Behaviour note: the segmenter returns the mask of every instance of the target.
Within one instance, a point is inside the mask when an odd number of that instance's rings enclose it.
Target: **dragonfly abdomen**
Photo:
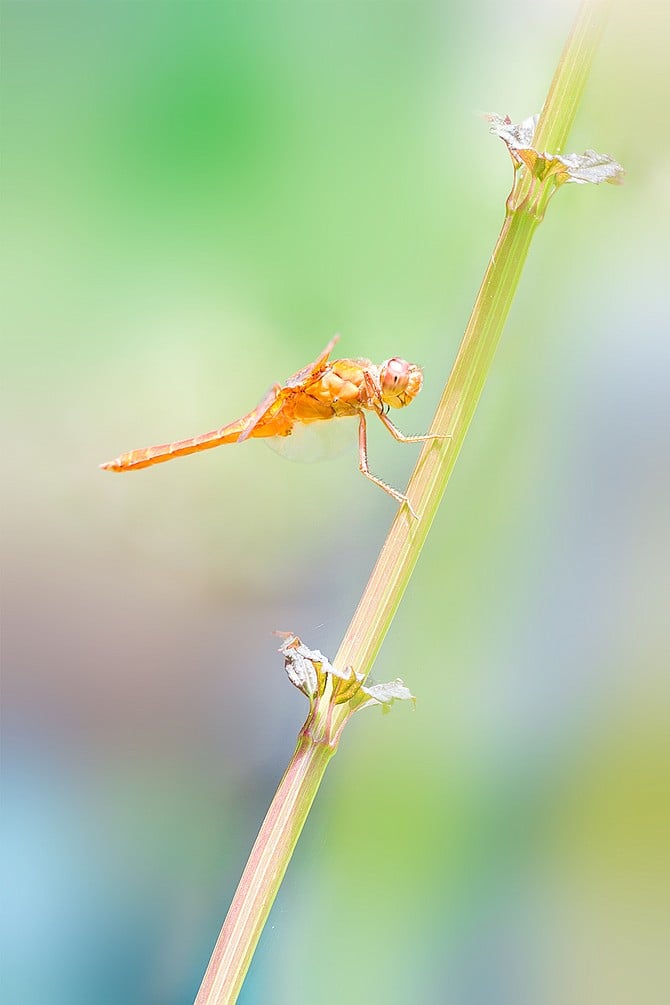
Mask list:
[[[229,443],[237,442],[243,429],[242,422],[236,422],[226,426],[209,432],[196,437],[134,450],[123,454],[114,460],[100,465],[102,469],[120,472],[131,470],[138,470],[182,456]]]

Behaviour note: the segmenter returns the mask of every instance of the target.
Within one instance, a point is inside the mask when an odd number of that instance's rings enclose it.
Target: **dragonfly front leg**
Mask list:
[[[393,424],[388,415],[381,411],[377,411],[379,418],[391,434],[397,441],[408,443],[444,439],[451,439],[451,436],[442,434],[405,435]]]
[[[388,494],[400,504],[405,504],[413,517],[418,518],[416,513],[412,507],[407,496],[401,493],[371,473],[368,466],[367,445],[367,431],[365,414],[361,411],[359,415],[359,469],[364,476],[384,490]]]

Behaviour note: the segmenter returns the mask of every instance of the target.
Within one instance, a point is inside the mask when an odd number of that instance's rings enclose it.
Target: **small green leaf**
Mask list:
[[[294,633],[275,631],[284,641],[279,650],[284,656],[285,670],[292,684],[309,698],[311,707],[310,718],[317,718],[329,678],[330,684],[327,702],[333,705],[349,704],[349,713],[373,704],[381,705],[384,712],[388,711],[395,700],[411,700],[414,704],[415,698],[400,679],[381,684],[372,684],[367,687],[363,686],[364,676],[348,666],[341,672],[318,650],[309,649]]]
[[[516,168],[524,165],[535,178],[541,181],[551,178],[557,186],[568,182],[580,184],[598,184],[605,182],[612,184],[621,184],[625,173],[624,168],[609,155],[601,154],[589,149],[582,154],[572,154],[562,155],[538,151],[531,145],[538,119],[537,115],[528,118],[517,124],[512,123],[510,118],[492,114],[485,117],[491,123],[490,131],[501,138],[505,142]]]
[[[348,666],[346,672],[342,673],[333,667],[333,672],[336,677],[332,682],[332,699],[336,705],[344,705],[345,701],[349,701],[361,690],[361,686],[363,682],[363,674],[355,672],[350,665]]]

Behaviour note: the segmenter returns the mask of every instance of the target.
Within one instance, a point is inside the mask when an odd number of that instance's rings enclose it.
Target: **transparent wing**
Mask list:
[[[292,433],[287,436],[277,436],[269,438],[265,441],[272,450],[289,460],[304,463],[313,463],[336,457],[348,452],[355,452],[358,447],[358,416],[336,418],[335,420],[306,423],[299,422],[295,425]]]

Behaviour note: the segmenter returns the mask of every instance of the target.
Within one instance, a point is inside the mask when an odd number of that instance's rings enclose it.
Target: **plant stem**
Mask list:
[[[532,181],[528,175],[521,187],[515,210],[508,201],[507,215],[490,260],[452,370],[437,409],[430,432],[451,438],[425,444],[406,492],[420,519],[413,522],[405,509],[399,510],[350,624],[333,662],[336,667],[352,666],[365,675],[369,673],[406,588],[453,469],[490,368],[520,278],[534,232],[543,217],[533,213],[523,199]],[[605,25],[610,0],[583,0],[563,50],[535,131],[534,144],[537,149],[554,149],[553,144],[566,141]]]
[[[533,236],[541,218],[530,209],[525,181],[508,203],[505,220],[482,283],[453,368],[438,407],[431,431],[445,438],[425,444],[406,492],[420,519],[414,521],[405,506],[400,508],[333,664],[340,669],[351,665],[358,673],[368,674],[405,590],[456,461],[492,363]],[[301,733],[298,745],[261,828],[215,948],[195,1005],[230,1005],[236,1000],[260,934],[321,780],[336,747]],[[573,121],[605,21],[609,0],[584,0],[562,54],[535,133],[535,147],[541,150],[562,150]],[[338,729],[351,712],[346,704],[334,708],[331,735],[338,735]]]
[[[280,783],[253,847],[216,944],[195,1001],[195,1005],[220,1005],[236,1001],[256,946],[328,763],[337,748],[324,741],[316,741],[303,732],[299,737],[296,750]]]
[[[431,431],[451,438],[426,444],[409,483],[407,493],[420,518],[415,522],[404,509],[399,510],[340,648],[333,662],[337,667],[354,666],[358,672],[368,674],[399,604],[428,533],[474,412],[517,286],[534,231],[539,222],[525,210],[507,216],[489,264],[453,368],[437,410]]]
[[[599,43],[606,25],[612,0],[583,0],[577,13],[573,27],[562,52],[534,134],[534,147],[540,151],[563,152],[579,106]]]

